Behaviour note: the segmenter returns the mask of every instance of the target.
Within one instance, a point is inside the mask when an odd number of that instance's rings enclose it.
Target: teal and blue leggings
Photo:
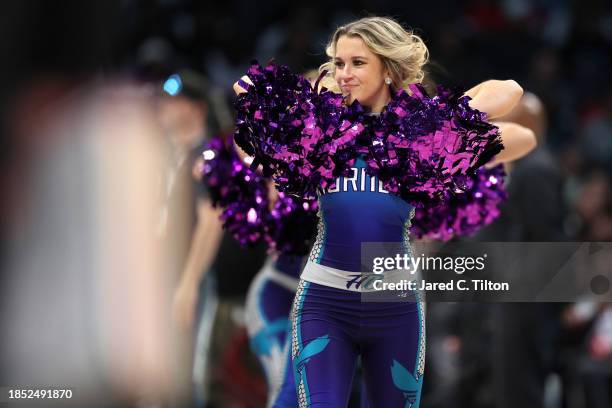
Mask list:
[[[361,293],[333,288],[300,280],[293,306],[292,315],[291,357],[299,407],[326,407],[343,408],[347,407],[357,360],[361,357],[368,404],[371,408],[384,407],[418,408],[423,380],[425,349],[425,338],[423,304],[414,296],[402,302],[364,302]]]

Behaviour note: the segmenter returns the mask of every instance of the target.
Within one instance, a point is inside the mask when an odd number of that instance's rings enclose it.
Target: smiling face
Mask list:
[[[342,92],[347,98],[348,105],[355,100],[373,112],[380,112],[391,99],[390,87],[385,83],[386,71],[381,59],[369,49],[360,37],[343,35],[336,42],[334,61],[335,69],[335,79]]]

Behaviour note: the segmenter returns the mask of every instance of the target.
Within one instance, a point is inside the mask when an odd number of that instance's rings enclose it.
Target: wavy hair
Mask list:
[[[388,71],[392,81],[391,85],[393,90],[406,89],[411,83],[420,83],[424,79],[425,73],[423,67],[427,63],[429,55],[428,49],[422,39],[412,31],[406,29],[393,19],[386,17],[366,17],[337,28],[326,47],[326,54],[330,59],[319,67],[319,71],[328,70],[328,75],[323,85],[333,90],[338,90],[337,84],[330,78],[335,72],[334,58],[336,53],[336,46],[340,37],[345,36],[361,38],[371,51],[380,57],[384,67]]]

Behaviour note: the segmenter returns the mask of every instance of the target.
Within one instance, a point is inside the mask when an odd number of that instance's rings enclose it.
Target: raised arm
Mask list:
[[[496,122],[492,122],[499,127],[504,148],[501,152],[496,155],[491,162],[487,164],[488,168],[498,164],[516,160],[526,155],[534,149],[537,145],[536,137],[533,131],[528,128],[512,122]]]
[[[471,107],[483,112],[487,112],[487,118],[491,120],[504,115],[511,111],[518,102],[523,94],[523,90],[519,84],[513,80],[487,80],[468,90],[465,94],[473,99],[468,103]]]

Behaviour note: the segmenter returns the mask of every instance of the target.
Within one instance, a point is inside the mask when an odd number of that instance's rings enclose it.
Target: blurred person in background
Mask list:
[[[179,330],[178,349],[177,383],[183,386],[182,400],[186,404],[191,399],[194,406],[205,407],[213,399],[211,382],[236,380],[224,373],[237,367],[227,367],[228,359],[216,358],[220,353],[233,351],[226,345],[228,338],[236,334],[235,327],[245,327],[242,319],[234,323],[235,309],[241,307],[247,287],[258,265],[263,263],[263,247],[247,250],[240,248],[230,235],[222,230],[219,209],[214,208],[201,178],[201,155],[206,138],[219,129],[219,123],[224,123],[218,108],[223,102],[215,98],[218,94],[199,73],[183,69],[163,81],[163,93],[158,102],[159,118],[171,147],[171,151],[162,189],[165,197],[160,218],[159,232],[165,241],[177,244],[182,249],[169,269],[176,282],[172,305],[173,320]],[[167,218],[167,212],[178,205],[183,211],[174,212],[174,218]],[[215,347],[218,352],[213,354],[213,333],[217,339]],[[216,315],[220,306],[222,315]]]
[[[289,407],[297,405],[297,399],[291,367],[291,361],[289,351],[289,340],[291,335],[289,317],[290,312],[299,280],[299,276],[305,261],[305,256],[300,256],[281,254],[274,260],[271,256],[253,280],[249,289],[246,302],[246,323],[249,334],[251,349],[258,359],[265,373],[268,386],[267,407]],[[290,389],[279,396],[282,384]]]
[[[210,262],[216,252],[222,234],[216,211],[208,206],[201,184],[193,175],[193,170],[201,151],[201,146],[209,131],[210,106],[208,92],[210,88],[204,77],[192,70],[183,69],[167,77],[164,81],[155,83],[159,96],[157,102],[158,120],[164,132],[169,149],[166,166],[161,173],[160,182],[161,205],[157,231],[162,243],[175,245],[178,249],[167,266],[169,275],[177,291],[172,302],[172,312],[174,321],[179,330],[176,334],[175,375],[177,387],[180,391],[176,402],[179,406],[187,404],[192,398],[204,398],[210,341],[217,302],[214,277],[200,278],[204,270],[194,270],[194,262]],[[196,327],[202,329],[195,331],[195,337],[191,331],[195,318],[201,316],[207,316]],[[194,365],[194,356],[198,357],[198,365]],[[192,248],[199,244],[198,251]],[[201,350],[200,354],[193,350]]]
[[[610,177],[612,176],[612,87],[610,85],[601,101],[600,108],[590,114],[585,120],[580,130],[579,139],[580,148],[584,159],[585,166],[587,170],[594,169],[599,169]]]
[[[169,266],[172,275],[176,280],[185,267],[194,229],[198,219],[197,208],[200,185],[193,177],[193,170],[196,160],[201,153],[201,146],[208,132],[209,106],[206,95],[208,86],[204,78],[194,71],[183,70],[169,76],[163,83],[157,104],[158,110],[157,118],[164,132],[170,151],[166,170],[161,177],[160,189],[162,205],[158,227],[159,236],[164,240],[176,243],[181,250],[177,255],[174,264]],[[167,214],[178,206],[181,211],[174,211],[174,218],[169,218]]]
[[[526,92],[517,106],[500,120],[517,123],[532,130],[538,139],[537,148],[525,157],[507,165],[510,173],[508,187],[510,197],[505,209],[506,215],[482,232],[483,236],[492,232],[498,240],[521,242],[556,242],[568,239],[563,229],[564,220],[567,215],[567,207],[563,199],[564,177],[560,165],[546,143],[547,122],[546,111],[542,101],[534,93]]]
[[[563,303],[500,303],[495,306],[490,314],[493,324],[492,328],[493,344],[491,365],[496,406],[501,407],[521,406],[544,407],[547,384],[551,374],[559,371],[558,366],[563,332],[562,313],[567,305]],[[510,169],[508,188],[509,198],[503,209],[503,216],[479,234],[479,239],[494,242],[557,242],[569,240],[563,228],[567,210],[563,197],[564,176],[558,162],[548,149],[544,139],[547,131],[545,107],[535,94],[526,93],[520,102],[503,120],[516,122],[533,130],[538,140],[538,147],[527,156],[513,163]],[[536,284],[537,276],[531,281]]]
[[[565,383],[569,389],[569,406],[580,405],[590,408],[601,408],[609,406],[612,402],[612,317],[612,310],[609,303],[603,303],[597,300],[597,295],[604,293],[610,288],[605,281],[603,286],[594,284],[593,276],[606,276],[612,261],[611,256],[603,251],[593,253],[589,265],[589,270],[583,272],[582,280],[586,280],[592,291],[591,296],[585,296],[563,311],[563,323],[568,332],[564,360],[567,367],[566,372],[568,379]],[[612,241],[612,195],[609,177],[604,169],[598,168],[597,163],[586,161],[586,176],[582,179],[572,207],[577,228],[578,237],[581,241],[595,243]]]
[[[583,241],[608,241],[612,239],[612,230],[610,222],[610,204],[612,201],[612,191],[610,178],[604,170],[600,168],[590,168],[582,180],[574,202],[572,208],[574,215],[574,221],[576,225],[577,238]]]
[[[588,408],[604,408],[612,405],[612,309],[609,303],[599,304],[591,300],[578,305],[566,321],[568,327],[587,327],[589,331],[585,342],[580,344],[582,353],[573,356],[578,369],[574,376],[581,394],[574,400]],[[608,266],[612,260],[608,259]]]

